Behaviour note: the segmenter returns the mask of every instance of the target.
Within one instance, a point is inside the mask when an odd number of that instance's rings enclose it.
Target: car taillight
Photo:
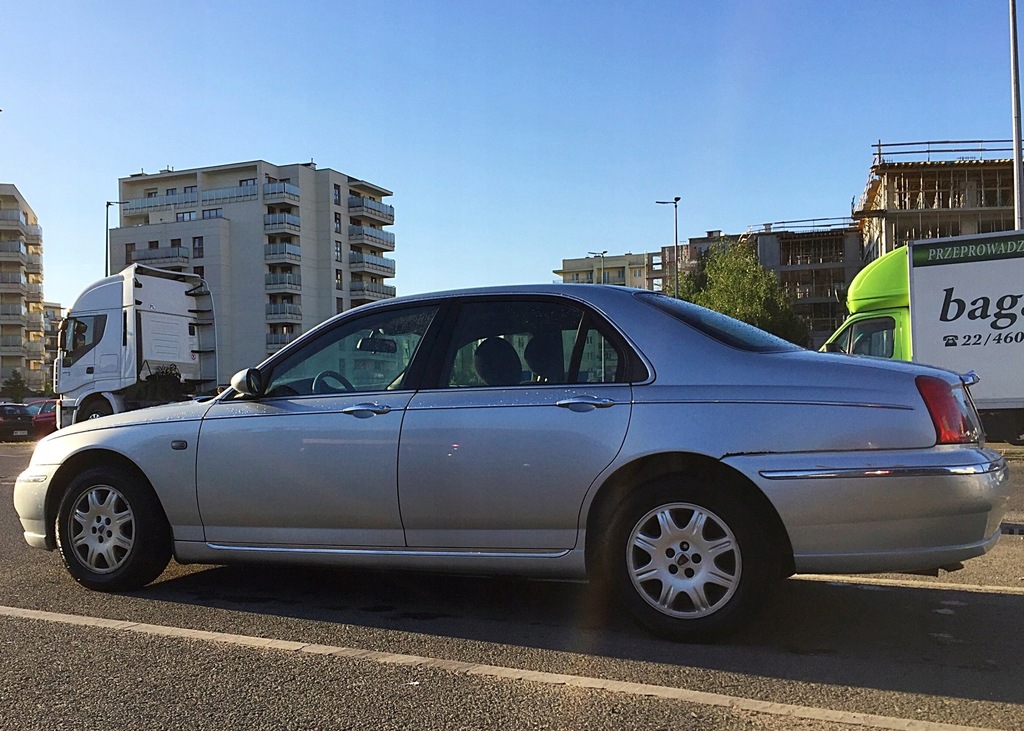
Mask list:
[[[969,443],[977,440],[978,436],[977,430],[969,416],[967,403],[957,399],[951,386],[944,380],[931,376],[917,376],[916,384],[928,410],[936,431],[937,444],[946,444]]]

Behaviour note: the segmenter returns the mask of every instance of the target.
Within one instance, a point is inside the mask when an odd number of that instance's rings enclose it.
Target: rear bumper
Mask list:
[[[997,452],[975,447],[941,447],[925,450],[862,452],[801,455],[738,456],[725,460],[755,482],[774,505],[788,531],[793,550],[796,572],[853,573],[921,571],[950,565],[986,553],[998,540],[1010,488],[1007,463]]]

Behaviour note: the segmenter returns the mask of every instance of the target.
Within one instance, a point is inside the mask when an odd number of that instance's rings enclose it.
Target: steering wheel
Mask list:
[[[343,390],[351,392],[356,390],[354,386],[344,376],[337,372],[332,370],[324,370],[317,374],[312,381],[311,387],[313,394],[326,393],[337,393]],[[344,388],[340,389],[328,383],[329,380],[339,384]]]

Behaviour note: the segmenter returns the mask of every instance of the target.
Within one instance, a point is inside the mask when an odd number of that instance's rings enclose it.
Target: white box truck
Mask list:
[[[850,316],[825,345],[823,350],[897,359],[936,365],[963,374],[973,371],[981,378],[970,390],[989,436],[995,440],[1024,444],[1024,230],[913,241],[869,263],[851,283],[846,297]]]
[[[213,392],[217,385],[216,338],[212,297],[205,281],[198,275],[135,265],[96,282],[81,293],[60,325],[58,351],[54,369],[54,391],[58,394],[57,427],[107,415],[186,398],[204,392]]]

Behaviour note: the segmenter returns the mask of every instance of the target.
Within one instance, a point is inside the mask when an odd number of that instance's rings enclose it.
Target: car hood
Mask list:
[[[88,432],[151,423],[163,423],[173,421],[185,421],[201,419],[213,402],[212,398],[198,401],[177,402],[94,419],[65,427],[44,438],[44,440],[56,439],[66,436],[81,434]]]

